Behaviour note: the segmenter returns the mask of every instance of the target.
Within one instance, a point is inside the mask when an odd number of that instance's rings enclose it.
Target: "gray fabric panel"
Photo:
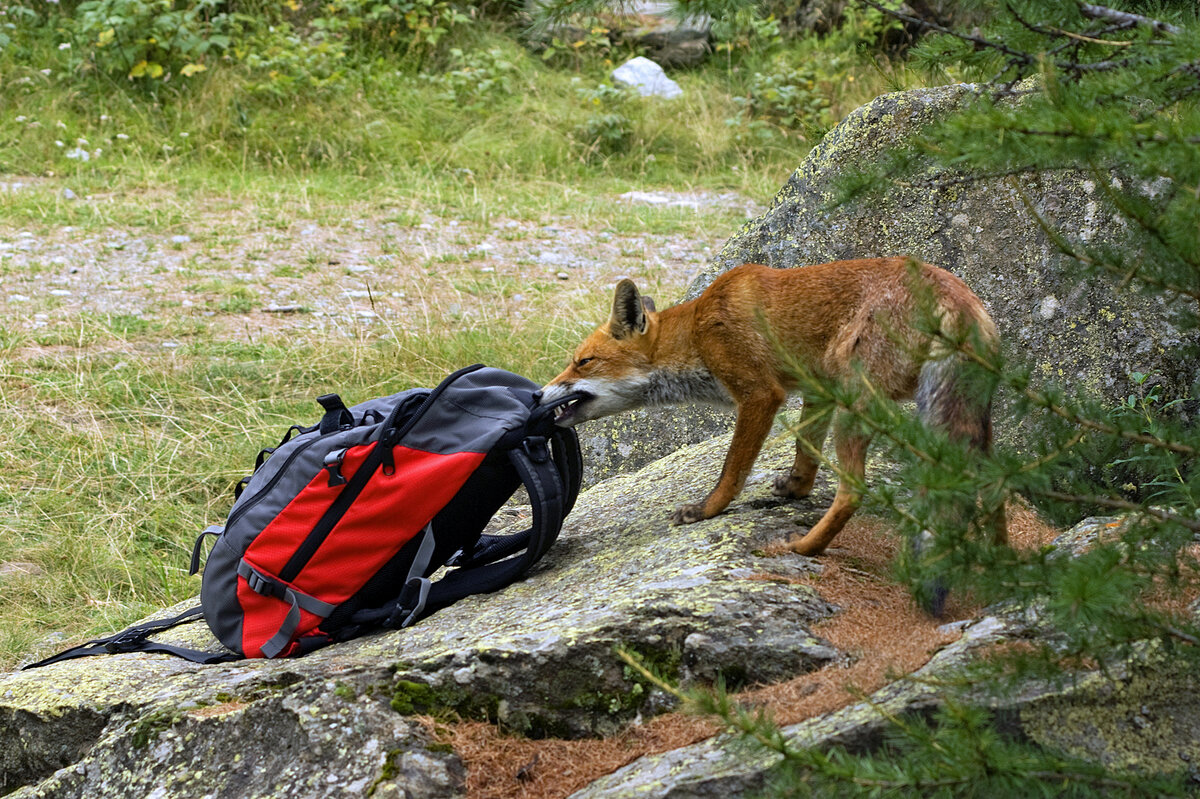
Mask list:
[[[237,599],[237,567],[242,555],[231,547],[225,536],[221,536],[216,541],[205,564],[201,588],[201,602],[206,622],[214,634],[224,645],[238,653],[242,653],[242,632],[243,614]]]
[[[231,509],[230,515],[238,514],[232,533],[236,539],[243,530],[255,534],[267,525],[286,505],[290,503],[323,467],[326,452],[368,444],[378,425],[364,425],[321,437],[316,431],[295,438],[272,454],[250,481],[238,502]],[[422,393],[424,389],[414,389],[361,403],[350,408],[357,423],[368,410],[375,410],[384,418],[395,404],[416,393]],[[279,477],[267,497],[258,500],[262,487]],[[279,475],[286,463],[288,472]],[[244,548],[249,542],[239,544]]]
[[[522,427],[528,418],[532,395],[540,387],[527,379],[499,369],[483,368],[465,375],[449,386],[415,426],[405,435],[401,443],[405,446],[423,451],[447,454],[458,452],[487,452],[504,433]]]

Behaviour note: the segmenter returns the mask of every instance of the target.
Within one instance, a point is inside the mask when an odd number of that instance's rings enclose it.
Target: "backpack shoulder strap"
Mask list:
[[[554,427],[548,433],[551,456],[560,478],[562,491],[562,506],[561,515],[563,519],[570,513],[581,489],[582,475],[582,458],[577,436],[573,429]],[[527,547],[533,528],[518,533],[506,535],[482,535],[470,552],[459,551],[445,565],[469,568],[473,568],[505,558]],[[530,491],[531,503],[538,503],[534,493]]]
[[[93,640],[69,649],[48,658],[24,666],[22,670],[35,668],[66,660],[93,655],[132,652],[167,653],[183,658],[195,663],[208,664],[240,659],[239,655],[224,652],[216,653],[176,646],[148,640],[148,636],[167,630],[201,617],[204,609],[200,606],[196,606],[172,618],[145,622],[108,637]]]

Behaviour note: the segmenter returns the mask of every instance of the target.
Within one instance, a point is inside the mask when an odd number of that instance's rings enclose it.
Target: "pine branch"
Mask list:
[[[906,22],[971,43],[977,49],[989,49],[1008,56],[1010,67],[1018,66],[1029,67],[1037,63],[1040,57],[1035,54],[1013,49],[1002,42],[956,31],[945,26],[893,9],[888,8],[872,0],[858,0],[863,3],[885,14]],[[1139,63],[1144,63],[1147,59],[1131,57],[1126,59],[1091,62],[1067,61],[1054,61],[1053,65],[1062,71],[1074,73],[1077,78],[1084,73],[1108,72],[1121,70]],[[1023,24],[1030,25],[1016,17]],[[1048,31],[1043,35],[1052,35]]]
[[[1025,464],[1020,468],[1019,472],[1024,474],[1036,471],[1063,456],[1069,450],[1081,442],[1086,434],[1085,430],[1081,430],[1076,432],[1066,443],[1038,459]]]
[[[1027,209],[1042,230],[1062,253],[1088,266],[1125,278],[1129,276],[1129,272],[1115,264],[1100,260],[1078,250],[1057,230],[1050,225],[1014,179],[1009,181]],[[1134,276],[1141,282],[1153,287],[1195,300],[1200,304],[1200,288],[1189,288],[1173,282],[1139,273]],[[1194,454],[1195,450],[1189,448],[1186,454]]]
[[[1064,406],[1056,404],[1048,395],[1020,385],[1001,370],[997,364],[939,332],[934,332],[932,335],[953,346],[961,353],[988,371],[1004,380],[1037,406],[1075,425],[1097,432],[1184,455],[1195,456],[1198,450],[1190,445],[1120,428],[1110,424],[1085,417]]]
[[[1077,504],[1092,504],[1113,509],[1133,511],[1146,514],[1160,521],[1175,523],[1194,532],[1200,532],[1200,522],[1173,512],[1140,504],[1126,500],[1105,496],[1076,494],[1061,492],[1050,489],[1030,488],[1031,492],[1047,498]]]
[[[1180,630],[1173,625],[1169,624],[1164,624],[1160,626],[1167,634],[1176,639],[1193,646],[1200,646],[1200,639],[1192,635]]]
[[[1003,53],[1018,62],[1027,65],[1033,64],[1036,60],[1033,55],[1012,49],[1001,43],[970,34],[965,34],[922,18],[907,14],[895,9],[888,8],[872,0],[859,0],[863,3],[883,13],[901,20],[974,44],[977,49],[991,49]]]
[[[1181,32],[1178,27],[1149,17],[1093,4],[1081,3],[1079,9],[1084,16],[1091,19],[1146,26],[1160,33],[1177,34]]]

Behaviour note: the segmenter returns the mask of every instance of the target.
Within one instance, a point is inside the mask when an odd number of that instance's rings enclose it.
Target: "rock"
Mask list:
[[[573,794],[570,799],[722,799],[729,796],[749,795],[762,789],[782,756],[727,734],[661,754],[643,757]],[[859,752],[879,746],[890,723],[885,715],[911,713],[926,710],[936,704],[938,691],[918,679],[901,679],[876,692],[864,701],[783,729],[790,745],[830,747],[838,744]],[[942,650],[912,677],[927,678],[945,674],[950,667],[960,666],[973,650],[996,641],[1007,626],[995,619],[984,619],[966,630],[960,640]]]
[[[31,784],[8,796],[71,799],[96,796],[138,799],[145,797],[360,797],[368,795],[441,799],[465,795],[465,771],[455,754],[427,749],[428,735],[420,725],[392,711],[385,698],[343,698],[332,685],[313,685],[305,690],[288,692],[264,690],[260,697],[129,712],[119,711],[106,718],[101,714],[62,718],[60,734],[75,733],[59,743],[57,755],[67,764],[36,784]],[[9,787],[38,774],[13,769],[2,754]],[[3,726],[11,729],[29,721],[12,719]]]
[[[35,563],[15,561],[9,562],[0,562],[0,579],[15,577],[36,577],[44,574],[42,567]]]
[[[707,14],[695,13],[679,19],[674,4],[660,0],[632,0],[614,6],[605,13],[604,20],[609,29],[606,36],[614,43],[629,46],[644,53],[657,64],[672,68],[696,66],[706,60],[712,51],[710,42],[712,19]],[[586,42],[590,31],[573,21],[551,23],[538,29],[531,44],[536,49],[542,49],[555,37],[566,43]],[[541,0],[526,0],[526,10],[536,19],[546,4]]]
[[[577,429],[584,458],[584,484],[589,485],[616,475],[633,472],[681,448],[706,441],[715,436],[732,431],[734,418],[733,410],[704,406],[671,406],[638,410],[582,424]]]
[[[1182,325],[1181,310],[1169,307],[1161,297],[1120,288],[1114,279],[1083,279],[1026,211],[1018,189],[1006,178],[985,178],[949,172],[926,162],[916,178],[830,209],[838,181],[852,171],[871,168],[891,149],[907,147],[921,128],[954,112],[977,91],[971,84],[886,94],[851,113],[814,148],[777,195],[770,209],[734,235],[691,285],[685,297],[696,297],[719,274],[744,261],[791,267],[847,258],[908,254],[946,268],[963,278],[985,302],[1011,355],[1032,358],[1036,378],[1118,401],[1130,391],[1129,373],[1138,371],[1155,376],[1167,396],[1182,396],[1195,380],[1191,361],[1180,355],[1200,343],[1200,333]],[[1057,228],[1073,239],[1098,244],[1120,241],[1125,227],[1104,204],[1103,192],[1089,175],[1060,173],[1018,178],[1019,189]],[[1006,439],[1002,424],[997,436]]]
[[[637,56],[616,68],[612,74],[614,82],[634,88],[643,96],[654,96],[671,99],[681,96],[683,92],[676,82],[667,77],[661,66],[642,56]]]
[[[790,16],[787,21],[792,27],[802,31],[810,31],[822,35],[827,34],[840,27],[843,21],[848,0],[800,0],[792,9]]]
[[[758,471],[728,513],[704,523],[673,528],[666,522],[673,506],[708,492],[729,441],[718,438],[671,455],[635,474],[610,479],[582,494],[559,540],[526,580],[494,594],[469,598],[403,631],[379,633],[286,661],[257,660],[202,666],[162,655],[126,654],[75,660],[0,677],[0,783],[20,796],[79,797],[100,793],[107,797],[141,797],[165,779],[172,799],[218,796],[328,796],[336,789],[304,780],[333,775],[338,787],[396,783],[400,796],[454,796],[461,788],[457,762],[406,718],[411,713],[449,711],[471,718],[489,718],[530,735],[584,736],[613,733],[630,720],[671,706],[655,688],[636,679],[613,652],[619,646],[637,652],[667,676],[688,683],[724,676],[731,686],[785,679],[844,657],[807,630],[834,609],[808,586],[751,578],[769,569],[789,567],[788,559],[758,559],[751,551],[795,529],[797,508],[771,498],[771,475]],[[203,623],[192,623],[162,635],[163,640],[217,651],[218,646]],[[782,436],[768,446],[764,462],[782,469],[791,461],[792,443]],[[817,503],[828,502],[832,485],[827,480],[819,486]],[[242,751],[239,765],[215,753]]]
[[[641,49],[657,64],[671,68],[695,66],[706,60],[712,50],[710,44],[712,19],[707,14],[694,14],[681,21],[676,15],[674,4],[657,0],[635,0],[623,7],[624,14],[618,17],[616,39]]]

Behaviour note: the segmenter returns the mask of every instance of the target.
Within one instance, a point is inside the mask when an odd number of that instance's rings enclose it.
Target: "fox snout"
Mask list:
[[[535,394],[535,398],[540,406],[547,406],[562,402],[555,410],[555,424],[564,427],[573,426],[590,418],[581,412],[581,407],[590,399],[590,395],[575,390],[575,381],[568,382],[552,382]],[[573,394],[579,395],[564,402],[564,399]]]

